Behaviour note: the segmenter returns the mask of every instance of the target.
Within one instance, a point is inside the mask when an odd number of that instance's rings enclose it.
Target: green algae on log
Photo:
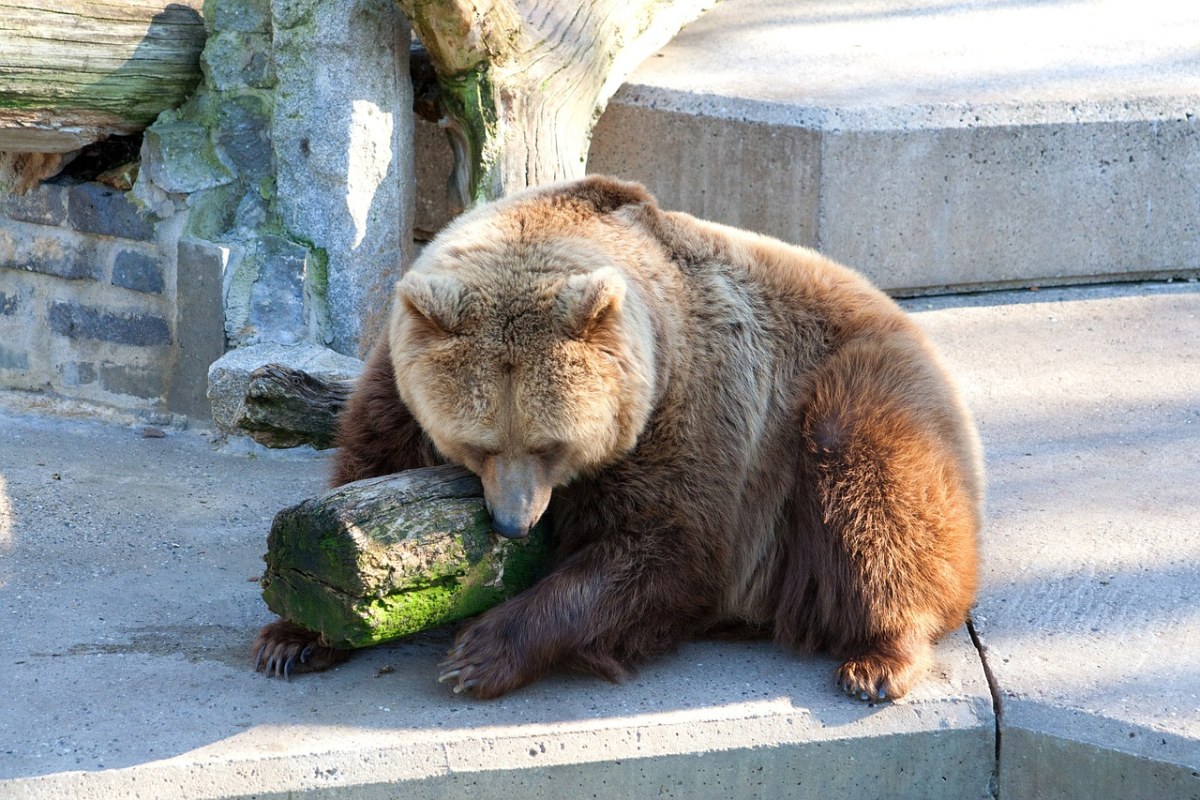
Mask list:
[[[267,607],[285,619],[320,633],[334,647],[358,649],[476,615],[531,586],[540,577],[549,557],[544,525],[536,527],[525,540],[507,540],[493,534],[479,479],[462,468],[449,466],[415,470],[347,484],[277,513],[268,540],[267,567],[261,583]]]

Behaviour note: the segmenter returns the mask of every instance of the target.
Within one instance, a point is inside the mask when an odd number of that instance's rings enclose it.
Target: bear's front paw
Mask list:
[[[516,643],[507,626],[493,613],[480,618],[461,631],[447,656],[438,666],[442,669],[437,681],[450,684],[456,694],[466,691],[481,699],[492,699],[528,683],[534,677],[527,668],[526,659],[516,652]]]
[[[284,620],[279,620],[264,627],[260,632],[254,644],[255,670],[279,677],[289,678],[294,673],[324,670],[349,658],[349,652],[333,648],[323,644],[319,635],[303,627]]]

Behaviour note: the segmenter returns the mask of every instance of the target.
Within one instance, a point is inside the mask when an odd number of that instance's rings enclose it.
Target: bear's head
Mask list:
[[[527,192],[469,213],[442,233],[398,283],[388,337],[399,393],[415,418],[445,459],[466,466],[481,478],[496,532],[513,538],[525,535],[546,510],[552,489],[610,464],[634,447],[658,397],[653,321],[632,271],[637,249],[621,231],[625,224],[600,219],[613,210],[570,191],[595,180]]]

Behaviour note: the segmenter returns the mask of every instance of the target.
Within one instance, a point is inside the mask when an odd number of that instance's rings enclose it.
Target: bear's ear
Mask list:
[[[609,213],[627,205],[656,205],[654,197],[639,183],[623,181],[603,175],[592,175],[571,184],[572,194],[593,206],[598,213]]]
[[[464,285],[452,277],[444,275],[410,272],[397,281],[396,296],[397,307],[410,318],[418,330],[432,336],[444,336],[457,334],[463,322],[469,303],[469,294]]]
[[[611,327],[619,312],[625,297],[627,286],[626,281],[618,271],[611,267],[604,267],[593,272],[569,276],[559,297],[567,334],[574,338],[586,340]]]

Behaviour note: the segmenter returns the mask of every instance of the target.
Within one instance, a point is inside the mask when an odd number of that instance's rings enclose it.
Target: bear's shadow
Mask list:
[[[966,630],[952,634],[938,646],[937,659],[929,674],[902,703],[871,704],[846,698],[835,686],[836,660],[828,656],[789,653],[766,641],[695,641],[646,664],[629,679],[616,684],[588,675],[558,672],[495,700],[485,701],[457,695],[436,682],[437,664],[453,640],[450,631],[440,630],[361,651],[350,662],[326,673],[298,677],[290,686],[337,694],[336,702],[321,704],[322,723],[369,728],[458,730],[627,720],[633,723],[784,717],[803,720],[818,728],[840,728],[874,718],[873,725],[913,714],[914,705],[936,712],[941,704],[966,700],[977,705],[981,720],[991,709],[982,675],[975,677]]]

